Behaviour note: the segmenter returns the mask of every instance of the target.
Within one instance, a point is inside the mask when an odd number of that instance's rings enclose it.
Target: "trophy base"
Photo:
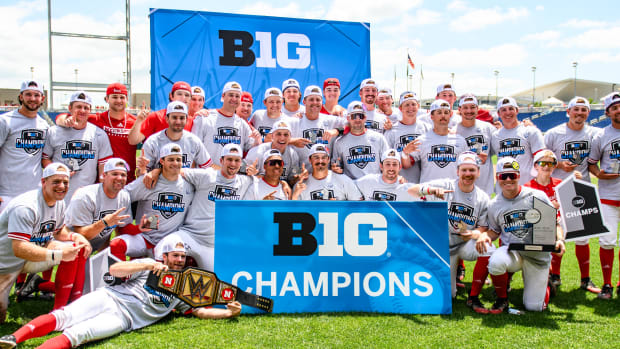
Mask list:
[[[508,248],[510,250],[524,251],[545,252],[557,252],[555,248],[555,245],[539,244],[531,244],[515,243],[511,243]]]

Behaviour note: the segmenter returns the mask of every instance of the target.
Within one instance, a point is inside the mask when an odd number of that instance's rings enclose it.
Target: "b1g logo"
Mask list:
[[[320,230],[315,230],[317,221],[311,214],[303,212],[274,212],[274,223],[278,223],[278,244],[273,247],[273,256],[307,256],[313,254],[318,249],[318,256],[343,256],[343,247],[349,256],[381,256],[387,251],[387,219],[380,213],[352,213],[347,215],[344,220],[343,244],[339,243],[339,233],[338,229],[339,217],[338,213],[332,212],[319,212],[318,217],[318,223],[323,226],[323,243],[319,245],[313,233],[320,234]],[[370,225],[367,238],[372,242],[369,244],[360,244],[360,229],[361,225]]]
[[[387,192],[379,191],[374,191],[373,194],[373,200],[378,201],[395,201],[397,197],[395,194]]]
[[[438,167],[442,168],[446,167],[450,162],[456,162],[457,156],[454,151],[454,146],[448,145],[435,145],[431,147],[431,153],[427,154],[427,160],[430,162],[434,162]]]
[[[271,127],[264,126],[260,126],[259,128],[258,126],[258,130],[261,135],[261,136],[265,137],[266,135],[270,133],[271,129]]]
[[[44,146],[45,142],[44,131],[36,129],[26,129],[21,131],[21,137],[16,139],[16,148],[20,148],[24,150],[28,154],[33,155],[38,153]]]
[[[610,160],[611,159],[620,159],[620,141],[613,141],[615,142],[611,142]]]
[[[217,130],[217,134],[213,136],[213,144],[220,144],[222,147],[229,143],[237,144],[241,144],[241,138],[238,134],[238,130],[236,128],[228,127],[219,127]]]
[[[99,215],[98,219],[94,220],[93,223],[94,223],[102,219],[107,215],[109,214],[113,214],[116,210],[104,210],[99,213]],[[115,227],[105,227],[97,236],[104,237],[110,234],[114,228]]]
[[[408,134],[406,135],[401,135],[399,138],[399,142],[396,146],[396,150],[400,152],[402,151],[405,146],[419,137],[419,134]]]
[[[310,128],[312,129],[307,129],[303,130],[302,134],[302,138],[308,139],[311,143],[310,144],[306,144],[306,146],[309,150],[314,144],[328,144],[328,141],[323,141],[324,130],[320,128]]]
[[[272,48],[272,32],[256,32],[254,38],[250,32],[243,31],[219,30],[219,37],[222,41],[223,45],[223,55],[219,57],[219,63],[223,66],[249,66],[256,63],[256,67],[263,68],[276,68],[276,64],[282,68],[297,69],[305,69],[309,67],[311,57],[310,40],[305,34],[283,33],[276,36],[276,58],[273,57]],[[255,53],[251,48],[255,40],[259,43],[258,48],[258,52]],[[294,46],[294,57],[289,56],[289,47]]]
[[[475,226],[477,219],[474,215],[474,208],[470,206],[459,203],[451,203],[448,210],[448,220],[452,228],[459,231],[459,223],[463,222],[468,225]]]
[[[157,201],[152,201],[152,209],[159,211],[164,218],[169,219],[176,215],[179,212],[184,212],[185,207],[185,203],[183,203],[183,195],[178,194],[176,193],[166,192],[164,193],[159,193]]]
[[[356,166],[361,169],[365,168],[369,162],[375,162],[375,154],[373,154],[371,146],[362,145],[349,148],[349,155],[350,155],[347,159],[347,164],[352,164]]]
[[[482,151],[484,151],[488,150],[488,146],[485,142],[484,137],[481,135],[473,135],[471,136],[466,138],[466,141],[468,146],[470,150],[478,154]]]
[[[334,191],[330,189],[326,189],[312,191],[310,192],[310,196],[311,200],[330,200],[334,198],[335,198]]]
[[[43,246],[49,242],[52,238],[53,232],[55,231],[56,223],[54,220],[49,220],[40,224],[39,231],[37,232],[33,232],[29,241],[39,246]]]
[[[65,148],[61,150],[61,157],[64,159],[75,159],[78,165],[82,166],[87,160],[91,159],[95,159],[95,152],[92,148],[92,144],[90,141],[78,140],[73,140],[65,142]]]
[[[526,220],[525,215],[527,210],[517,210],[515,211],[511,211],[505,214],[504,215],[504,231],[505,231],[513,235],[519,239],[523,239],[527,234],[529,230],[533,225]]]
[[[515,156],[525,154],[525,148],[521,144],[521,139],[515,138],[509,138],[507,139],[500,140],[499,144],[499,148],[498,157]]]
[[[565,143],[564,148],[560,155],[562,160],[567,160],[574,164],[578,165],[582,163],[584,159],[588,157],[590,152],[589,141],[575,141]]]
[[[237,188],[229,186],[221,185],[216,185],[215,189],[209,192],[208,196],[208,200],[214,201],[216,200],[240,200],[240,195],[237,195]]]
[[[380,125],[377,121],[371,120],[367,120],[365,123],[365,128],[368,129],[374,130],[378,130],[380,129]]]

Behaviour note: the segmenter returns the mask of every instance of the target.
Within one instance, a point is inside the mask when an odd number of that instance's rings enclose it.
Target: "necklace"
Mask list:
[[[108,114],[107,114],[110,127],[113,128],[114,128],[114,126],[112,122],[111,123],[110,113],[108,110]],[[127,122],[126,117],[128,115],[124,114],[124,118],[123,129],[126,129],[126,120]]]

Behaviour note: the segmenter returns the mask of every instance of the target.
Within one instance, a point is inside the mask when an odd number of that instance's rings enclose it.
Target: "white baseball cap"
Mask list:
[[[515,159],[511,157],[503,157],[497,161],[496,170],[496,174],[507,172],[519,172],[520,170],[520,166],[516,159]]]
[[[396,149],[388,149],[382,154],[381,159],[381,163],[382,163],[387,159],[392,159],[397,160],[400,164],[401,160],[401,157]]]
[[[129,171],[129,166],[125,160],[120,158],[110,158],[105,162],[104,167],[104,173],[115,170],[119,170],[127,172]]]
[[[431,104],[430,109],[430,111],[431,113],[436,110],[443,109],[451,110],[449,102],[442,99],[437,99]]]
[[[442,84],[437,87],[437,95],[444,91],[451,91],[455,93],[456,95],[456,92],[452,84]]]
[[[456,165],[458,167],[463,164],[471,164],[480,167],[480,161],[476,153],[469,151],[465,151],[460,154],[457,159]]]
[[[378,89],[378,96],[392,96],[392,92],[390,88],[385,87]]]
[[[300,86],[300,85],[298,81],[294,79],[288,79],[282,82],[282,92],[284,92],[287,88],[292,87],[294,87],[301,91]]]
[[[584,106],[588,108],[590,111],[590,106],[589,102],[586,98],[578,96],[575,97],[569,101],[568,106],[567,108],[570,109],[573,107],[578,106]]]
[[[44,94],[43,85],[38,83],[37,81],[32,80],[28,80],[21,83],[20,93],[24,91],[29,90],[40,92],[42,95]]]
[[[271,87],[266,90],[264,96],[264,100],[265,100],[269,97],[277,97],[282,98],[282,91],[279,89],[275,87]]]
[[[162,249],[162,253],[179,252],[186,252],[185,245],[184,243],[179,236],[175,235],[170,235],[170,237],[164,239]]]
[[[169,113],[177,112],[181,113],[188,114],[188,110],[186,104],[180,101],[173,101],[169,103],[168,104],[166,110],[166,115],[171,114]]]
[[[271,130],[270,133],[273,133],[278,130],[285,130],[289,131],[289,133],[291,132],[291,128],[289,124],[285,121],[280,121],[275,124],[274,125]]]
[[[195,86],[191,87],[191,95],[198,95],[203,97],[203,98],[205,97],[205,93],[203,89],[199,86]]]
[[[518,109],[518,105],[515,99],[511,97],[502,97],[497,103],[497,107],[496,107],[498,111],[503,107],[506,106],[512,106]]]
[[[462,106],[468,104],[473,104],[477,106],[478,105],[478,101],[476,97],[474,95],[470,94],[465,94],[467,95],[462,96],[460,100],[459,101],[459,106]]]
[[[224,146],[222,150],[221,155],[222,158],[226,156],[233,156],[242,157],[243,155],[242,148],[238,145],[233,143],[229,143]]]
[[[177,144],[173,143],[169,143],[165,145],[160,149],[159,158],[161,159],[167,156],[172,155],[181,155],[182,157],[183,153],[182,148]]]
[[[360,90],[361,90],[365,87],[373,87],[376,89],[378,89],[377,85],[374,79],[370,78],[363,80],[360,85]]]
[[[316,154],[325,154],[329,156],[329,152],[327,147],[325,145],[321,144],[315,144],[310,148],[309,157],[309,158]]]
[[[42,178],[46,178],[50,177],[54,175],[64,175],[68,177],[70,177],[70,172],[69,168],[65,165],[61,163],[57,162],[53,162],[46,166],[43,171]]]
[[[407,101],[412,100],[419,102],[417,95],[413,92],[409,91],[406,91],[402,93],[401,92],[399,104],[402,104]]]
[[[611,106],[615,104],[620,103],[620,93],[618,92],[613,92],[604,97],[604,103],[605,109],[607,112],[607,109]]]
[[[76,91],[71,95],[70,100],[70,104],[74,102],[83,102],[88,104],[92,106],[92,100],[90,96],[85,93],[87,92],[81,91]]]
[[[354,114],[358,114],[360,113],[365,115],[366,111],[361,101],[353,101],[351,102],[350,102],[347,108],[347,114],[349,115]]]
[[[278,157],[281,161],[282,159],[282,155],[279,150],[275,149],[269,149],[268,151],[264,153],[262,159],[264,164],[267,160],[268,160],[273,157]]]
[[[310,85],[305,88],[303,98],[305,99],[306,97],[314,95],[322,97],[322,91],[320,87],[316,85]]]
[[[236,91],[240,93],[242,93],[243,92],[241,86],[238,82],[232,81],[225,83],[222,93],[223,94],[224,94],[229,91]]]

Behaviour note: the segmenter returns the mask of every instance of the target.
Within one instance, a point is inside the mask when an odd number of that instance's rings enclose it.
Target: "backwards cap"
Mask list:
[[[196,95],[201,96],[204,98],[205,98],[205,93],[203,89],[199,86],[194,86],[192,87],[191,88],[191,94],[192,96]]]
[[[348,105],[347,109],[347,113],[348,115],[357,114],[366,114],[366,111],[361,101],[353,101]]]
[[[167,115],[174,112],[178,112],[186,114],[188,114],[188,111],[187,106],[185,103],[178,101],[173,101],[169,103],[168,104],[166,110],[166,115]]]
[[[269,149],[268,151],[263,154],[263,159],[262,157],[263,163],[264,163],[272,157],[278,156],[281,160],[282,159],[282,155],[279,150],[275,149]]]
[[[282,94],[281,90],[275,87],[271,87],[266,90],[264,96],[264,100],[265,100],[269,97],[277,97],[282,98]]]
[[[115,170],[119,170],[127,172],[129,171],[129,166],[126,161],[120,158],[110,158],[105,162],[104,167],[104,173]]]
[[[329,156],[329,152],[327,147],[323,144],[315,144],[310,148],[309,157],[309,158],[316,154],[325,154]]]
[[[396,149],[388,149],[382,154],[381,159],[381,163],[382,163],[387,159],[392,159],[398,161],[400,164],[401,160],[401,157]]]
[[[450,104],[448,101],[441,99],[437,99],[431,104],[430,109],[431,114],[433,111],[441,109],[445,109],[450,110]]]
[[[282,82],[282,92],[284,92],[287,88],[294,87],[298,89],[296,90],[300,90],[300,85],[298,81],[294,79],[288,79]]]
[[[569,109],[576,106],[584,106],[588,108],[590,111],[590,105],[588,100],[583,97],[577,96],[575,97],[569,101],[568,108]]]
[[[76,91],[71,95],[70,99],[70,103],[77,102],[83,102],[88,104],[92,106],[92,101],[91,97],[87,95],[84,91]]]
[[[243,92],[241,86],[238,82],[232,81],[230,81],[225,84],[223,88],[222,94],[224,94],[229,91],[236,91],[240,93],[240,94]]]
[[[161,242],[163,243],[162,249],[162,253],[178,252],[182,252],[184,253],[186,252],[185,245],[179,236],[175,235],[170,235],[170,237],[165,239]]]
[[[363,80],[360,85],[360,90],[361,90],[365,87],[373,87],[376,89],[378,89],[376,82],[374,79],[369,78],[364,80]]]
[[[40,92],[38,93],[44,94],[43,87],[43,85],[38,83],[37,81],[32,80],[28,80],[21,83],[20,93],[26,90],[30,90]]]
[[[378,96],[392,96],[392,92],[390,88],[384,87],[385,88],[380,88],[378,91]]]
[[[476,153],[470,151],[466,151],[461,153],[457,159],[457,167],[458,167],[463,164],[471,164],[480,167],[480,161]]]
[[[498,110],[505,106],[512,106],[518,109],[518,105],[515,99],[511,97],[504,97],[500,99],[497,104],[497,110]]]
[[[43,171],[42,178],[46,178],[50,177],[54,175],[63,175],[68,177],[70,176],[70,172],[69,168],[65,165],[61,163],[57,162],[54,162],[45,167]]]
[[[444,91],[451,91],[455,93],[456,95],[456,92],[452,84],[442,84],[437,87],[437,95]]]
[[[466,95],[462,96],[459,102],[459,106],[462,106],[468,104],[473,104],[477,106],[478,106],[478,102],[477,98],[473,95]]]
[[[620,103],[620,93],[618,92],[613,92],[605,96],[604,100],[605,112],[611,106],[615,104]]]
[[[399,105],[402,104],[407,101],[413,100],[417,102],[418,102],[418,98],[416,94],[414,92],[408,91],[404,91],[406,92],[401,93],[400,98]]]
[[[161,159],[167,157],[165,156],[174,155],[178,155],[182,156],[183,155],[182,148],[177,144],[173,143],[169,143],[165,145],[160,149],[159,158]]]
[[[241,158],[243,155],[243,153],[240,146],[236,144],[232,143],[229,143],[224,146],[222,150],[221,155],[222,158],[226,156],[236,156]]]
[[[314,95],[319,96],[322,98],[322,91],[319,86],[314,85],[310,85],[305,88],[303,98],[305,99],[306,97]]]

